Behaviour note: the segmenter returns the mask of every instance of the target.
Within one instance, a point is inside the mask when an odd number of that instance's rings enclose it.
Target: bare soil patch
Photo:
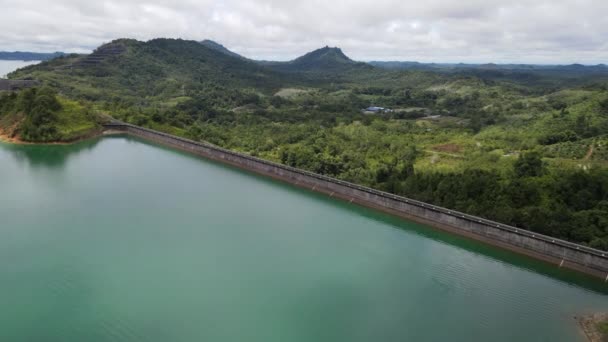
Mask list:
[[[309,90],[293,88],[283,88],[276,93],[275,96],[281,97],[289,99],[301,94],[307,93],[310,91]]]
[[[462,147],[460,145],[454,144],[442,144],[444,145],[439,145],[432,147],[433,150],[441,152],[454,153],[459,153],[462,151]]]
[[[587,315],[576,318],[585,336],[589,342],[608,342],[608,313],[597,313],[595,314]]]

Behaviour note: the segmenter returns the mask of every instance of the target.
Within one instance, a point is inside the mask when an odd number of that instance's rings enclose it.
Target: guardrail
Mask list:
[[[553,244],[573,250],[587,253],[602,258],[608,259],[608,253],[600,250],[530,231],[457,211],[385,192],[319,174],[270,161],[222,148],[212,144],[204,142],[199,142],[126,123],[118,122],[114,122],[103,125],[108,128],[129,128],[139,130],[186,143],[212,149],[227,154],[232,155],[292,172],[297,173],[321,180],[337,184],[371,194],[427,209],[463,219],[476,223],[480,223],[495,228],[519,235]]]

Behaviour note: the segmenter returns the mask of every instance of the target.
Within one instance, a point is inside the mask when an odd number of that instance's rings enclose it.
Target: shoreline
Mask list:
[[[249,166],[243,166],[241,162],[237,162],[223,156],[216,156],[193,150],[192,146],[187,147],[165,141],[134,133],[120,128],[116,128],[109,125],[93,131],[72,141],[67,142],[39,143],[24,142],[18,139],[10,139],[0,131],[0,141],[3,137],[9,139],[9,143],[26,145],[30,144],[47,145],[66,145],[104,136],[119,134],[133,135],[174,149],[181,150],[210,159],[215,160],[255,173],[289,183],[298,187],[311,189],[316,192],[329,194],[333,197],[366,207],[381,211],[389,214],[427,225],[431,227],[482,242],[500,248],[508,250],[556,265],[590,275],[608,281],[608,276],[599,270],[590,268],[586,261],[584,264],[578,264],[562,257],[557,257],[538,251],[533,248],[525,248],[488,236],[486,226],[486,234],[476,234],[472,231],[466,231],[446,222],[442,222],[401,210],[389,206],[344,194],[334,189],[326,189],[321,185],[309,186],[305,182],[288,180],[274,172]],[[149,130],[156,135],[169,137],[173,137],[168,134]],[[524,237],[523,231],[515,233],[519,235],[518,239]],[[531,236],[541,235],[530,232]],[[448,214],[455,215],[450,210]],[[185,139],[174,137],[177,139]],[[578,250],[580,246],[575,248]]]
[[[597,313],[576,317],[578,325],[588,342],[603,342],[608,340],[608,333],[604,332],[600,329],[600,325],[608,325],[608,313]]]
[[[312,173],[207,144],[193,141],[168,134],[123,123],[109,124],[107,128],[120,131],[152,142],[236,167],[243,170],[262,175],[299,187],[327,194],[334,198],[343,200],[390,214],[469,238],[553,264],[560,268],[566,268],[598,278],[607,282],[608,277],[602,263],[605,258],[605,252],[589,249],[580,245],[546,236],[514,227],[505,226],[498,223],[394,195]]]
[[[462,236],[490,245],[553,264],[557,264],[548,257],[532,251],[523,249],[472,234],[465,234],[447,225],[431,221],[417,216],[405,214],[399,211],[386,208],[378,205],[374,205],[361,201],[349,201],[350,197],[346,197],[324,188],[311,188],[303,184],[295,184],[291,182],[287,182],[283,179],[272,173],[249,170],[235,163],[222,159],[213,158],[208,156],[203,156],[191,150],[174,145],[160,142],[133,134],[129,132],[113,129],[102,128],[93,131],[88,134],[68,142],[61,142],[39,143],[23,141],[19,139],[9,137],[2,131],[0,131],[0,142],[4,142],[17,145],[69,145],[92,139],[115,135],[132,135],[152,142],[156,144],[163,145],[173,149],[179,150],[236,167],[243,170],[261,175],[305,189],[315,192],[329,195],[333,198],[383,212],[400,218],[427,225],[433,228],[457,235]],[[597,313],[593,314],[579,315],[573,317],[585,341],[592,342],[603,342],[607,341],[608,336],[601,331],[599,327],[600,323],[608,324],[608,313]],[[587,274],[590,274],[582,269],[566,265],[566,268]]]
[[[22,140],[17,137],[13,137],[9,136],[5,131],[0,130],[0,142],[9,144],[18,145],[37,145],[50,146],[65,145],[69,145],[100,137],[106,135],[105,130],[102,128],[92,130],[92,131],[84,135],[68,141],[41,142],[34,142],[26,141]]]

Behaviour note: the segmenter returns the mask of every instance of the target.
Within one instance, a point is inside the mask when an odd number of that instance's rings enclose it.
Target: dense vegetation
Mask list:
[[[17,137],[21,140],[31,142],[51,142],[72,141],[83,137],[98,128],[98,118],[76,102],[58,98],[54,90],[45,87],[28,89],[18,93],[0,95],[0,126],[5,134],[11,137]]]
[[[338,48],[332,48],[326,47],[310,52],[292,61],[286,62],[263,62],[261,63],[273,69],[288,72],[304,72],[322,74],[315,77],[323,77],[323,74],[342,73],[362,69],[371,70],[370,64],[362,63],[358,63],[352,60],[344,54],[342,50]]]
[[[206,39],[200,42],[203,45],[210,49],[215,50],[227,55],[241,59],[248,59],[228,49],[224,46],[223,45],[211,40]]]
[[[107,112],[118,119],[237,150],[290,165],[492,219],[608,251],[608,77],[602,72],[585,69],[579,73],[540,68],[492,71],[462,68],[456,71],[386,70],[351,61],[338,49],[324,48],[287,63],[256,63],[195,42],[159,39],[145,43],[123,39],[109,44],[125,48],[121,55],[104,57],[102,63],[84,64],[81,56],[69,56],[20,70],[10,76],[16,78],[35,78],[94,111]],[[387,107],[394,111],[366,115],[361,109],[371,105]]]

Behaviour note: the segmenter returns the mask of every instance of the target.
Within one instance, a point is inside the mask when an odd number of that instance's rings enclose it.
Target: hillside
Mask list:
[[[592,65],[571,64],[569,65],[544,65],[522,64],[497,64],[493,63],[479,64],[451,63],[423,63],[411,61],[372,61],[368,64],[379,67],[389,69],[403,69],[401,70],[414,69],[432,70],[443,71],[452,71],[460,69],[494,70],[513,71],[535,71],[574,72],[581,72],[589,74],[594,73],[608,73],[608,66],[604,64]]]
[[[608,88],[602,70],[576,66],[546,70],[542,67],[516,71],[489,64],[476,68],[459,67],[455,70],[390,70],[354,62],[339,49],[326,47],[289,62],[257,63],[232,56],[194,41],[156,39],[151,41],[119,40],[100,47],[91,55],[62,57],[20,70],[9,77],[16,78],[33,78],[59,92],[59,102],[74,103],[91,112],[105,112],[120,120],[221,146],[300,168],[428,202],[598,248],[608,250]],[[369,106],[387,107],[390,111],[373,114],[362,112]],[[23,112],[12,110],[10,118]]]
[[[223,45],[211,40],[204,40],[199,43],[209,48],[233,57],[245,60],[247,60],[248,59],[228,49],[224,46]]]
[[[100,128],[100,122],[104,120],[101,115],[74,101],[58,96],[51,88],[33,88],[22,91],[18,94],[0,94],[0,138],[16,141],[29,142],[69,142],[88,137],[99,132]]]
[[[315,50],[293,60],[288,62],[265,62],[266,65],[276,70],[287,72],[304,72],[327,73],[338,73],[347,72],[356,69],[372,69],[368,64],[355,62],[343,53],[341,49],[336,47],[332,48],[326,47]]]
[[[541,65],[519,64],[496,64],[492,63],[480,64],[448,63],[429,63],[389,61],[373,61],[368,63],[380,69],[395,71],[399,70],[406,71],[426,71],[448,75],[467,76],[473,76],[489,80],[512,82],[529,86],[559,87],[564,88],[586,84],[593,82],[608,82],[608,68],[605,64],[589,65],[572,64],[568,65]]]
[[[116,98],[133,103],[172,102],[188,95],[206,90],[214,91],[221,88],[240,96],[257,91],[272,91],[284,84],[283,75],[252,62],[228,55],[194,41],[167,39],[156,39],[146,42],[125,39],[121,39],[102,46],[89,55],[81,56],[68,56],[25,68],[8,76],[11,78],[32,78],[57,88],[63,93],[71,97],[85,100],[109,102]]]

